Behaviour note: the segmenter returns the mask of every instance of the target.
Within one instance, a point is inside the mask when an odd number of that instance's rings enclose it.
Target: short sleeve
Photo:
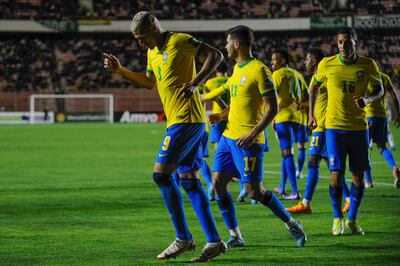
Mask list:
[[[204,99],[207,100],[212,100],[217,98],[223,95],[228,91],[229,91],[229,79],[228,81],[221,85],[221,86],[211,90],[211,91],[204,96]]]
[[[264,96],[265,96],[270,93],[270,92],[275,90],[274,82],[273,82],[270,70],[265,66],[264,66],[257,71],[256,70],[255,76],[254,76],[258,86],[258,89],[261,95]]]
[[[320,84],[322,84],[326,79],[326,61],[324,57],[323,61],[322,59],[318,65],[317,72],[317,74],[315,76],[315,81]]]
[[[274,86],[278,91],[281,86],[282,82],[282,80],[281,75],[276,71],[275,70],[272,74],[272,79]]]
[[[372,87],[376,87],[375,86],[383,83],[382,82],[381,76],[379,72],[379,69],[375,61],[372,58],[371,63],[369,82]]]
[[[179,48],[179,52],[188,55],[196,56],[197,53],[199,49],[202,44],[202,42],[200,41],[188,34],[179,33],[176,37],[175,42],[176,42],[176,46]]]

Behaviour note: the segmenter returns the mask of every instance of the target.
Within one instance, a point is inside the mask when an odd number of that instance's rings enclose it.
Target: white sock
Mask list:
[[[310,205],[311,203],[312,202],[306,199],[303,199],[302,202],[305,207],[311,206]]]
[[[295,224],[296,226],[297,221],[291,217],[289,221],[286,223],[285,224],[287,229],[288,227],[288,229],[294,226]]]
[[[232,229],[229,229],[230,235],[237,237],[241,239],[243,238],[240,230],[238,226]]]

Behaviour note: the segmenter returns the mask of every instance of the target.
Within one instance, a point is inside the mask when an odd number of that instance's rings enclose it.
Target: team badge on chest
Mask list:
[[[244,84],[247,78],[244,74],[241,78],[240,83],[241,85],[245,85]]]
[[[167,62],[168,58],[168,54],[169,53],[165,52],[163,54],[163,61],[166,62]]]
[[[358,71],[356,74],[357,79],[362,79],[365,75],[364,71]]]

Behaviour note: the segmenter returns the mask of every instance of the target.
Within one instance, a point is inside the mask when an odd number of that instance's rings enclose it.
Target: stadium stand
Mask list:
[[[0,92],[6,93],[13,92],[21,93],[12,97],[23,98],[24,93],[95,93],[116,92],[124,96],[116,98],[123,99],[138,92],[126,92],[134,85],[104,70],[100,54],[105,51],[115,54],[124,66],[136,71],[143,71],[146,66],[146,59],[135,40],[128,33],[98,33],[66,32],[46,34],[42,32],[34,33],[14,33],[2,33],[0,40]],[[0,0],[0,19],[47,20],[63,21],[84,19],[119,20],[130,20],[133,11],[142,10],[149,10],[161,19],[179,20],[206,19],[237,19],[305,17],[313,16],[391,14],[400,13],[400,6],[393,0],[384,0],[362,1],[358,0],[306,1],[293,0],[287,1],[268,0],[240,1],[228,0],[206,1],[187,1],[183,0],[169,1],[127,1],[117,0],[113,1],[101,0],[97,1],[23,0],[10,1]],[[291,57],[291,66],[304,73],[303,59],[306,51],[310,46],[320,47],[329,55],[337,52],[335,42],[332,38],[334,30],[319,30],[317,31],[290,31],[256,32],[254,52],[256,57],[269,65],[271,50],[275,47],[287,48]],[[359,52],[376,59],[380,64],[383,70],[389,74],[395,83],[400,83],[400,51],[399,46],[400,34],[395,29],[381,30],[358,30],[360,42]],[[223,33],[192,32],[191,34],[215,46],[224,51],[225,40]],[[7,111],[24,108],[27,104],[24,98],[20,103],[6,106]],[[154,106],[159,104],[157,92],[149,93]],[[82,2],[90,2],[91,6],[85,6]]]
[[[287,1],[269,0],[238,1],[232,0],[202,1],[198,0],[194,1],[179,0],[173,1],[161,0],[135,1],[113,0],[115,1],[103,0],[93,1],[93,6],[90,8],[80,5],[78,0],[65,1],[57,0],[48,1],[36,0],[18,0],[14,1],[0,0],[0,19],[54,19],[58,20],[63,19],[109,19],[114,20],[127,19],[131,19],[132,13],[139,10],[147,10],[153,13],[160,19],[172,19],[176,20],[183,19],[231,19],[264,18],[307,17],[313,15],[344,15],[393,14],[400,13],[400,6],[396,0],[375,0],[369,1],[357,0],[307,1],[291,0]]]

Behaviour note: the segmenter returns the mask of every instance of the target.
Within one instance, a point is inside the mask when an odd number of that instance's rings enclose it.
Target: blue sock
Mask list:
[[[237,218],[236,217],[236,213],[232,197],[230,193],[228,192],[229,193],[220,196],[216,194],[216,201],[220,210],[225,223],[228,229],[233,229],[238,226]]]
[[[177,185],[179,188],[180,184],[180,178],[177,172],[178,171],[175,171],[172,176],[172,177],[174,181]]]
[[[302,170],[304,166],[306,155],[306,149],[304,148],[299,148],[298,153],[298,172],[302,172]]]
[[[296,171],[294,159],[292,154],[291,154],[284,157],[285,166],[288,178],[290,183],[291,183],[292,189],[292,193],[298,193],[297,182],[297,180],[295,174]]]
[[[245,190],[245,187],[241,179],[238,179],[239,184],[240,188],[240,192],[241,191]]]
[[[206,235],[207,242],[216,242],[220,241],[220,237],[215,224],[210,207],[210,204],[206,193],[199,179],[181,179],[181,186],[187,193],[197,216],[204,231]]]
[[[285,194],[286,184],[287,178],[287,174],[286,169],[285,162],[284,158],[282,158],[281,173],[282,177],[281,175],[280,185],[279,186],[280,194]]]
[[[308,173],[306,181],[306,185],[304,199],[311,201],[313,197],[314,192],[319,180],[319,163],[310,161],[308,163]]]
[[[390,150],[385,147],[382,151],[381,153],[386,162],[388,163],[391,169],[392,171],[393,169],[396,165],[396,163],[392,154]]]
[[[351,220],[355,220],[357,219],[358,211],[360,207],[361,203],[364,193],[365,188],[364,184],[361,186],[357,186],[353,183],[352,182],[351,188],[350,207],[348,215],[348,219]]]
[[[371,170],[366,170],[365,172],[364,170],[365,181],[368,183],[372,183],[372,177]]]
[[[183,240],[192,238],[186,221],[184,212],[182,195],[176,183],[172,179],[172,177],[166,174],[154,173],[153,175],[153,179],[159,187],[159,188],[164,199],[165,204],[170,214],[171,219],[175,228],[176,234],[176,238]]]
[[[205,159],[204,161],[204,158],[201,167],[201,172],[206,182],[208,188],[212,187],[212,176],[210,168]]]
[[[266,191],[264,197],[260,203],[267,207],[280,219],[285,223],[289,221],[291,217],[289,213],[287,212],[285,208],[276,196],[269,191]]]
[[[335,218],[343,218],[342,207],[342,187],[338,188],[332,187],[330,184],[329,188],[330,196],[333,209],[334,217]]]
[[[346,178],[346,176],[344,176],[343,185],[343,196],[345,199],[350,198],[350,191]]]

